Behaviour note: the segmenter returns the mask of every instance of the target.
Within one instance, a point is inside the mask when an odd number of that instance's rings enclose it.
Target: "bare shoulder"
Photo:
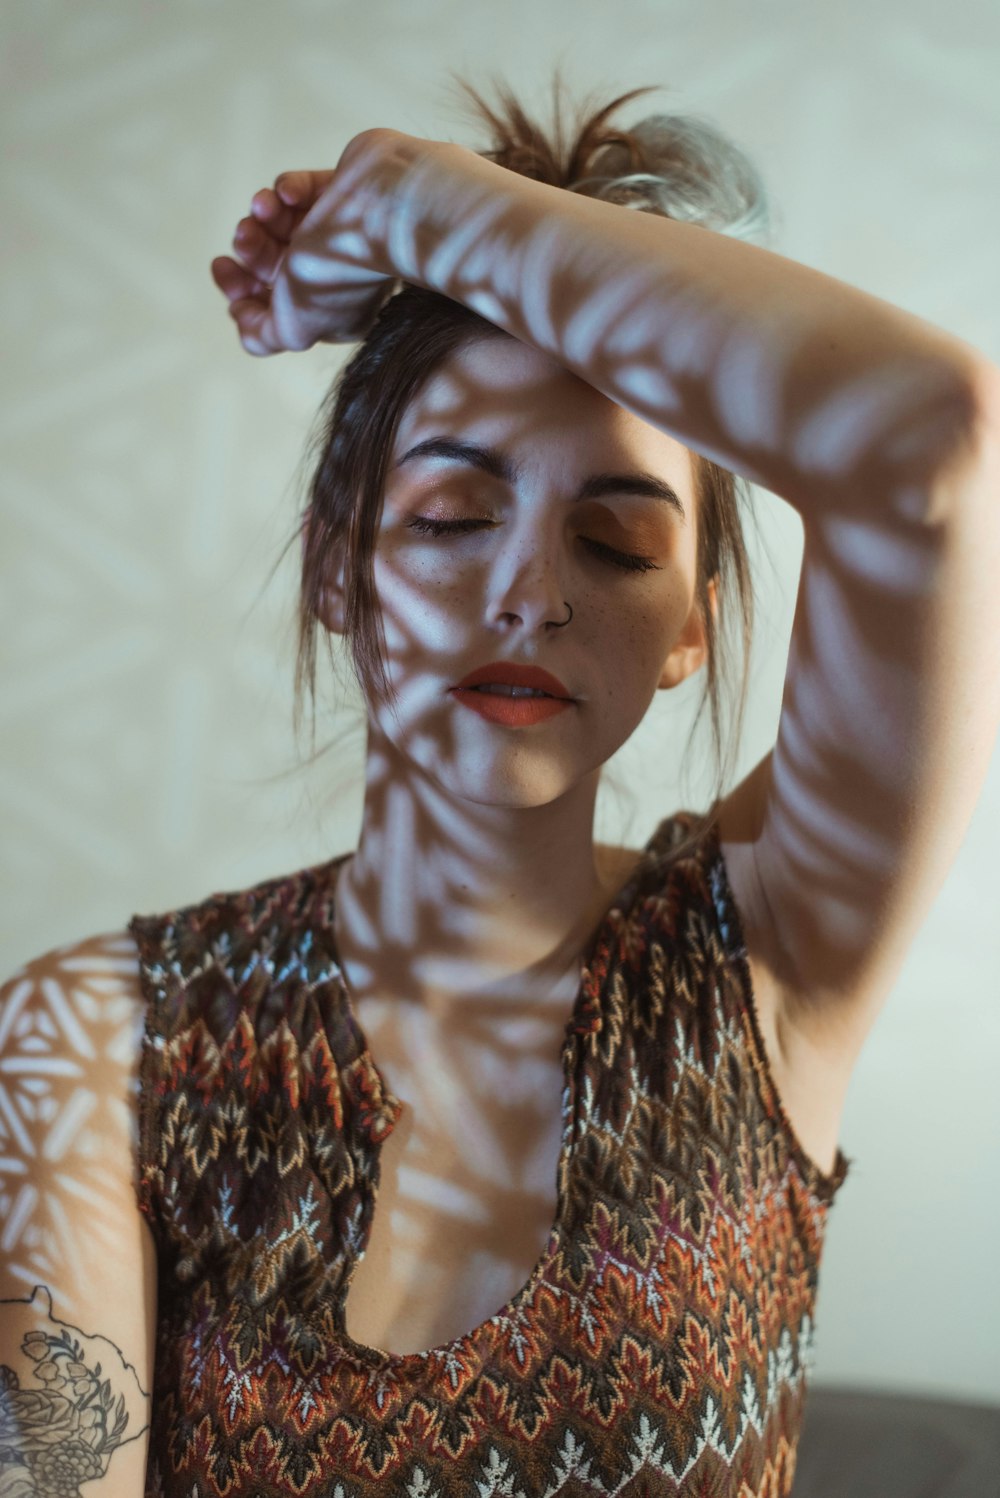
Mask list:
[[[48,978],[60,974],[85,974],[100,977],[103,982],[114,978],[120,988],[138,999],[141,995],[138,952],[135,941],[128,930],[89,936],[51,949],[27,962],[5,981],[2,991],[6,992],[13,983],[27,976]]]
[[[123,931],[94,936],[50,950],[26,963],[0,986],[0,1050],[7,1058],[18,1057],[17,1067],[7,1071],[38,1100],[27,1112],[34,1133],[45,1131],[44,1159],[51,1162],[62,1158],[62,1147],[96,1148],[115,1116],[122,1123],[122,1111],[136,1098],[145,1013],[137,947],[129,932]],[[91,1136],[92,1129],[101,1129],[100,1139]]]
[[[53,1263],[54,1244],[46,1234],[56,1224],[43,1220],[46,1192],[73,1193],[77,1202],[88,1203],[94,1224],[89,1249],[79,1244],[71,1256],[64,1242],[61,1254],[67,1275],[82,1271],[85,1258],[91,1258],[111,1216],[135,1211],[131,1198],[141,1054],[145,1015],[136,945],[127,931],[99,935],[56,948],[24,964],[0,988],[0,1053],[4,1058],[4,1102],[12,1121],[16,1158],[5,1186],[14,1192],[8,1224],[22,1224],[21,1233],[6,1232],[5,1242],[18,1241],[22,1274]],[[18,1177],[26,1189],[17,1191]]]
[[[643,850],[617,845],[595,844],[596,864],[603,883],[606,889],[612,896],[617,894],[628,881],[633,871],[643,856]]]
[[[51,950],[25,963],[0,986],[0,1052],[24,1058],[19,1073],[28,1070],[47,1079],[47,1090],[64,1093],[84,1077],[117,1090],[136,1085],[144,1018],[144,1002],[136,943],[127,931],[96,935]]]

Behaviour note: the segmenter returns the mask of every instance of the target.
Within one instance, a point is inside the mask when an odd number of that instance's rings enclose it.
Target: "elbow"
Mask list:
[[[968,382],[969,398],[974,420],[974,440],[982,452],[995,454],[1000,446],[1000,367],[987,360],[979,358],[970,372]]]
[[[951,364],[945,373],[939,373],[915,419],[886,446],[883,456],[890,472],[889,491],[894,496],[896,512],[903,520],[937,530],[960,517],[967,517],[974,496],[995,511],[1000,491],[1000,369],[980,356],[971,355]]]

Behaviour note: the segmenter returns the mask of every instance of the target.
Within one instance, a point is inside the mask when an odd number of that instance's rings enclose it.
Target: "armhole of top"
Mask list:
[[[786,1111],[773,1074],[761,1027],[748,958],[742,918],[731,887],[717,823],[713,823],[705,847],[707,877],[725,951],[735,965],[741,995],[748,1017],[750,1037],[755,1054],[755,1072],[765,1108],[775,1119],[781,1129],[801,1175],[818,1199],[826,1203],[831,1202],[848,1174],[850,1163],[838,1143],[833,1171],[825,1173],[804,1148]]]
[[[155,1060],[163,1051],[163,1010],[164,992],[154,979],[152,968],[155,957],[157,922],[135,915],[127,928],[137,947],[140,986],[144,1003],[143,1035],[139,1059],[137,1111],[138,1131],[136,1170],[134,1185],[139,1210],[153,1228],[157,1220],[152,1191],[152,1180],[156,1165],[154,1149],[156,1131],[157,1079]]]

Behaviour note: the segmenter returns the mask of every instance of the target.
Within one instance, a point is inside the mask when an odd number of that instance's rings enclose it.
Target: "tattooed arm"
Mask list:
[[[0,1128],[4,1133],[0,1172],[0,1490],[4,1498],[69,1498],[81,1490],[90,1498],[139,1498],[144,1488],[154,1341],[156,1276],[152,1237],[137,1207],[134,1183],[137,1072],[143,1017],[134,944],[127,935],[97,938],[51,953],[20,970],[0,991]]]

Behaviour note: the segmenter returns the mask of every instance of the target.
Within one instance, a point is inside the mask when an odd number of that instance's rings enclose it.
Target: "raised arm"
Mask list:
[[[214,264],[249,352],[264,353],[359,338],[398,277],[428,287],[467,305],[518,338],[550,354],[614,400],[715,460],[789,500],[808,518],[829,489],[838,494],[870,474],[882,493],[891,471],[937,464],[974,421],[982,378],[997,376],[977,350],[909,313],[792,260],[697,225],[669,220],[532,181],[457,145],[421,140],[388,130],[370,130],[352,139],[334,173],[287,173],[278,183],[291,204],[300,193],[309,212],[284,209],[283,233],[272,234],[278,198],[266,189],[237,229],[236,253],[263,274],[244,278],[245,297],[236,296],[237,261],[221,256]]]
[[[143,1019],[134,943],[123,935],[96,939],[48,954],[20,971],[0,989],[0,1100],[5,1127],[0,1195],[4,1202],[0,1254],[0,1493],[15,1498],[82,1490],[94,1498],[138,1498],[144,1493],[156,1306],[156,1266],[150,1231],[138,1210],[134,1185],[136,1071]]]
[[[781,991],[781,1044],[816,1046],[853,1060],[960,846],[983,782],[1000,721],[1000,374],[977,350],[913,315],[780,255],[712,232],[530,181],[463,149],[378,130],[357,136],[287,247],[270,230],[287,211],[265,194],[244,232],[245,257],[258,276],[228,259],[215,268],[247,346],[257,352],[355,336],[398,276],[463,302],[574,371],[609,397],[708,457],[787,499],[802,517],[806,545],[777,741],[741,802],[744,863],[739,880],[757,954]]]

